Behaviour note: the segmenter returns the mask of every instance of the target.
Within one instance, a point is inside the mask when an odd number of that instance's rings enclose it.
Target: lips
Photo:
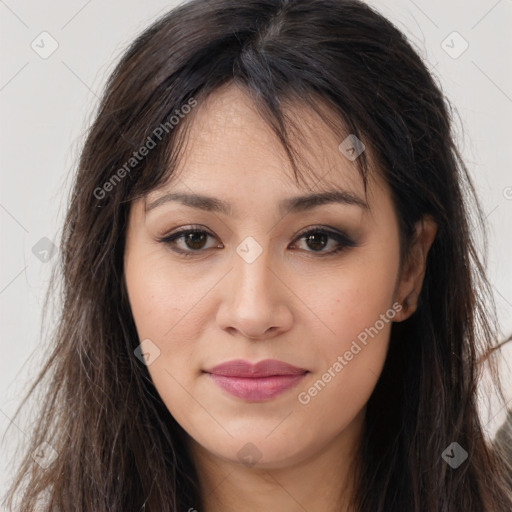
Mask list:
[[[309,371],[278,360],[268,359],[255,364],[242,360],[234,360],[223,363],[204,371],[221,389],[234,396],[248,401],[257,402],[268,400],[295,386]]]
[[[229,377],[243,377],[252,378],[259,377],[297,375],[305,373],[307,370],[296,367],[278,360],[270,359],[264,360],[254,364],[239,359],[226,362],[218,365],[209,370],[205,370],[207,373]]]

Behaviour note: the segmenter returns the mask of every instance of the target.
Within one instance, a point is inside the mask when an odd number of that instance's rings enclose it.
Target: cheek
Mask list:
[[[330,365],[337,355],[349,349],[353,340],[359,339],[364,343],[365,335],[369,330],[380,339],[388,339],[391,320],[395,314],[392,304],[397,269],[397,254],[388,248],[387,251],[377,251],[361,253],[353,260],[347,261],[346,266],[319,279],[316,293],[303,289],[298,292],[308,297],[308,304],[324,320],[325,326],[321,347],[323,353],[329,358],[323,362]],[[372,329],[377,324],[378,334]],[[381,314],[385,316],[383,323]],[[382,351],[378,351],[379,357]]]
[[[198,365],[200,358],[196,341],[200,336],[200,327],[207,313],[203,308],[206,302],[200,301],[210,287],[206,278],[200,279],[171,270],[164,256],[149,252],[145,254],[132,252],[125,265],[127,289],[133,317],[140,341],[150,339],[158,356],[153,358],[147,368],[156,390],[169,410],[190,435],[201,438],[202,432],[196,428],[200,423],[191,407],[191,397],[196,394],[196,379],[199,374]]]
[[[153,379],[155,372],[162,374],[158,379],[169,379],[169,373],[174,374],[176,369],[169,366],[169,361],[178,363],[177,367],[188,368],[192,357],[191,345],[187,342],[187,332],[182,328],[191,326],[190,320],[194,315],[187,315],[195,298],[192,287],[185,282],[180,274],[171,272],[168,265],[164,265],[162,256],[155,251],[141,250],[145,248],[141,243],[139,248],[133,250],[125,262],[126,283],[131,310],[138,334],[139,340],[150,340],[149,345],[157,356],[152,358],[148,370]]]
[[[386,357],[392,323],[399,306],[393,304],[393,294],[397,268],[397,254],[388,248],[387,252],[383,251],[378,252],[378,258],[369,252],[331,278],[322,288],[323,293],[316,296],[316,309],[321,312],[330,333],[319,339],[317,363],[311,376],[298,391],[297,400],[309,414],[310,420],[327,429],[332,428],[333,432],[352,418],[364,407],[372,392],[382,370]]]
[[[193,276],[170,265],[164,252],[155,250],[150,252],[139,251],[132,253],[131,257],[126,261],[126,279],[128,294],[132,312],[139,336],[143,338],[154,338],[162,341],[174,339],[183,339],[186,333],[185,327],[189,329],[197,325],[197,319],[201,311],[201,300],[208,289],[212,287],[215,281],[212,276],[198,272]]]
[[[308,427],[301,431],[301,442],[310,447],[313,452],[321,447],[322,442],[334,437],[347,428],[364,408],[374,389],[383,367],[388,349],[390,332],[395,311],[389,304],[388,292],[379,294],[375,293],[370,299],[365,290],[359,289],[351,291],[347,289],[347,299],[339,299],[336,317],[332,316],[331,326],[336,334],[324,338],[319,342],[316,367],[296,393],[297,409],[297,420]]]

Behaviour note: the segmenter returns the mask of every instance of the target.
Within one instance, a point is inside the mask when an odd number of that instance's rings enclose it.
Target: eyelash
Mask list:
[[[312,234],[321,234],[333,239],[338,243],[338,247],[330,251],[320,251],[306,250],[305,252],[316,254],[319,257],[324,257],[334,255],[347,248],[354,247],[358,244],[345,234],[340,232],[334,231],[321,227],[317,228],[313,227],[301,233],[296,237],[295,241],[301,240]],[[203,233],[209,236],[213,237],[213,235],[199,226],[191,226],[171,234],[158,239],[158,242],[163,243],[170,246],[172,251],[182,256],[188,257],[198,255],[208,249],[187,250],[178,249],[175,244],[176,240],[184,237],[184,235],[195,233]]]

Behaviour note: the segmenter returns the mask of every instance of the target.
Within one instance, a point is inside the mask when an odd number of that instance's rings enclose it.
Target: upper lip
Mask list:
[[[250,378],[274,376],[299,375],[307,372],[306,369],[299,368],[285,362],[273,359],[268,359],[260,361],[254,364],[244,360],[238,359],[225,362],[215,366],[210,369],[204,371],[207,373],[230,377],[241,377]]]

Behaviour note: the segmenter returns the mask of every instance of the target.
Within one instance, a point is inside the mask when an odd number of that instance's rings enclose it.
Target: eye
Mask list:
[[[325,256],[337,253],[346,248],[356,246],[356,243],[344,233],[324,228],[318,227],[304,232],[292,243],[291,248],[296,250],[297,246],[297,241],[304,241],[306,246],[305,252],[316,253],[322,256]],[[208,238],[214,238],[214,236],[199,226],[185,228],[164,237],[157,241],[169,245],[174,252],[184,256],[190,256],[208,249],[215,248],[223,248],[223,244],[211,244],[208,247]],[[331,250],[323,250],[330,246]]]
[[[159,239],[160,242],[170,245],[172,250],[185,256],[188,256],[195,252],[200,252],[205,249],[214,248],[222,248],[223,246],[218,244],[208,247],[207,244],[208,237],[214,237],[211,234],[203,229],[195,228],[186,228],[188,229],[183,229],[172,234]]]
[[[335,254],[348,247],[353,247],[357,245],[353,240],[342,232],[334,231],[323,228],[314,228],[302,233],[296,240],[300,241],[304,240],[306,246],[312,250],[305,249],[306,252],[321,253],[321,256]],[[330,245],[335,247],[330,250],[323,250]]]

